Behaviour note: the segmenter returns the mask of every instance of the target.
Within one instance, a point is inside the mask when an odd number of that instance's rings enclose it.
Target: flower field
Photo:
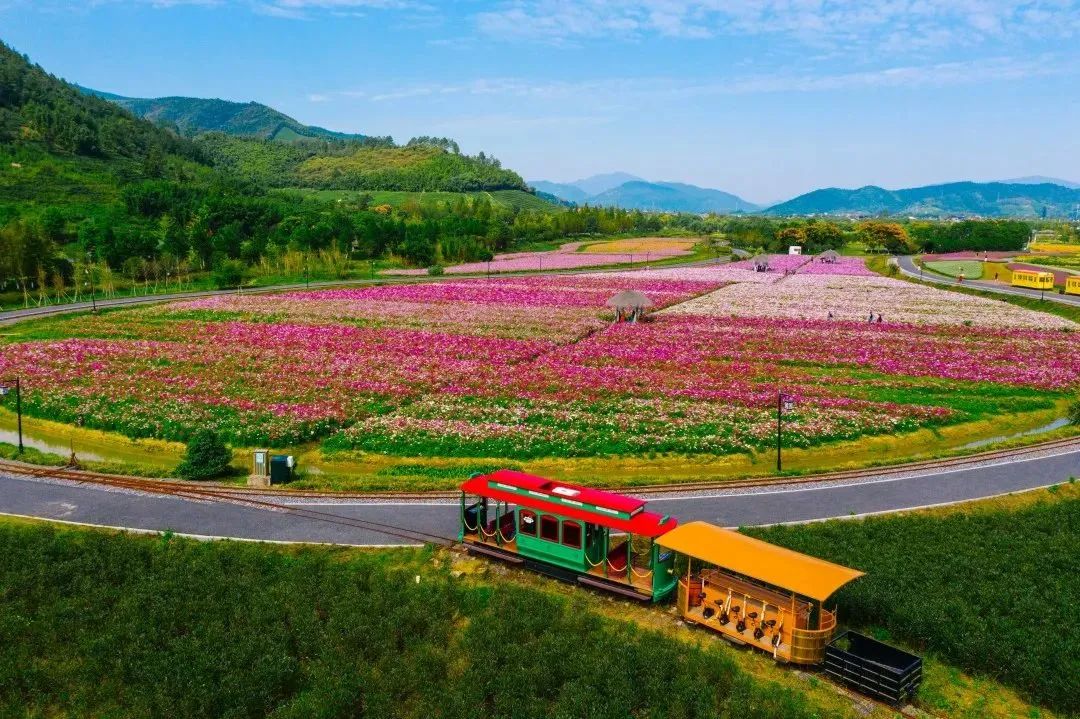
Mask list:
[[[783,278],[775,283],[734,284],[718,291],[670,309],[670,313],[713,316],[761,317],[814,320],[825,319],[832,313],[834,319],[866,322],[871,314],[883,316],[884,322],[893,324],[967,325],[1008,329],[1022,328],[1046,330],[1075,329],[1075,324],[1068,320],[983,298],[958,294],[879,276],[865,276],[857,274],[815,274],[801,269],[795,275]],[[818,268],[828,266],[815,263],[813,272],[821,272]]]
[[[631,253],[643,256],[650,253],[653,257],[672,256],[683,254],[689,254],[695,244],[694,240],[677,239],[652,237],[616,240],[589,244],[581,249],[585,253],[608,254],[620,254]]]
[[[693,241],[647,240],[629,240],[593,244],[581,251],[582,242],[566,243],[556,250],[544,252],[523,252],[498,254],[489,262],[475,262],[458,264],[443,268],[446,274],[471,274],[533,272],[548,270],[566,270],[644,262],[650,254],[653,260],[692,254]],[[418,276],[427,274],[427,269],[391,269],[383,271],[384,275]],[[641,244],[645,249],[637,249],[637,244]],[[620,242],[629,243],[619,247]]]
[[[28,413],[140,437],[186,440],[197,427],[213,426],[235,444],[285,446],[320,440],[327,451],[363,451],[394,455],[513,458],[647,455],[655,452],[714,456],[765,449],[774,441],[776,391],[782,389],[796,398],[796,409],[785,421],[785,444],[805,447],[1049,407],[1080,380],[1070,321],[995,302],[869,275],[858,258],[827,264],[800,257],[777,256],[770,272],[756,272],[742,264],[570,276],[446,280],[430,283],[259,295],[222,295],[149,308],[51,321],[49,338],[8,345],[0,359],[0,374],[24,377]],[[644,292],[659,308],[645,323],[612,325],[606,299],[627,288]],[[871,310],[885,321],[867,323]]]

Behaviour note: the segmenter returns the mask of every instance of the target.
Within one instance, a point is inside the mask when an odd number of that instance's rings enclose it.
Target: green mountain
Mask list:
[[[998,217],[1071,217],[1080,201],[1080,190],[1053,184],[991,183],[958,182],[890,191],[876,186],[853,189],[830,188],[817,190],[768,208],[765,212],[772,215],[893,215],[923,217],[973,216]]]
[[[193,177],[211,172],[204,153],[190,141],[160,128],[101,98],[86,96],[71,85],[51,75],[9,47],[0,42],[0,224],[13,215],[15,207],[71,203],[88,205],[117,199],[120,186],[142,178]]]
[[[539,193],[545,193],[564,201],[577,204],[585,204],[590,199],[590,194],[575,185],[571,183],[559,183],[540,180],[528,183]]]
[[[630,181],[589,198],[589,203],[602,206],[614,206],[626,209],[679,212],[710,213],[752,212],[760,208],[737,196],[723,191],[699,187],[683,183]]]
[[[544,181],[534,181],[530,183],[536,191],[552,195],[561,200],[579,205],[608,206],[649,211],[708,213],[752,212],[761,208],[733,194],[683,183],[665,182],[650,182],[624,172],[615,172],[590,177],[570,183],[559,183]]]
[[[210,131],[252,138],[290,142],[298,140],[362,140],[364,135],[342,133],[303,124],[293,118],[270,107],[256,102],[241,103],[224,100],[186,97],[131,98],[79,86],[83,93],[108,100],[157,125],[169,128],[186,137],[193,137]]]
[[[0,42],[0,144],[10,147],[36,147],[57,155],[109,159],[144,160],[153,153],[177,155],[197,159],[197,152],[192,144],[158,128],[99,98],[85,96],[74,87],[51,75],[6,45]]]

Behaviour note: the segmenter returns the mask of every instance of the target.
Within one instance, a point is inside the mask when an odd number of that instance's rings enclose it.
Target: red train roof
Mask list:
[[[644,511],[645,501],[623,495],[579,486],[511,470],[499,470],[492,473],[471,478],[461,486],[463,492],[507,502],[596,524],[643,536],[658,537],[678,525],[675,519]]]

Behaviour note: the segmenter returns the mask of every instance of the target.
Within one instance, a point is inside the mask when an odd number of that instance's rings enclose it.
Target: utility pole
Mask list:
[[[94,280],[94,274],[92,271],[92,263],[91,266],[86,268],[85,271],[89,279],[91,293],[92,307],[92,313],[96,314],[96,290]]]
[[[794,406],[794,398],[778,390],[777,395],[777,428],[776,439],[777,461],[777,473],[782,473],[782,416],[784,412],[790,412]]]
[[[782,473],[781,435],[782,431],[782,393],[778,390],[777,397],[777,428],[776,439],[777,461],[777,473]]]

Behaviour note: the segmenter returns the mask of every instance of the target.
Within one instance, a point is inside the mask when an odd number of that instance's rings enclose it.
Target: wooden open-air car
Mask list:
[[[733,531],[702,522],[691,522],[674,529],[657,539],[658,546],[687,557],[684,571],[680,561],[677,599],[679,611],[685,619],[723,634],[726,638],[770,652],[777,661],[801,664],[817,664],[823,661],[826,646],[831,640],[837,624],[837,609],[827,610],[824,603],[841,587],[864,573],[761,541]]]

